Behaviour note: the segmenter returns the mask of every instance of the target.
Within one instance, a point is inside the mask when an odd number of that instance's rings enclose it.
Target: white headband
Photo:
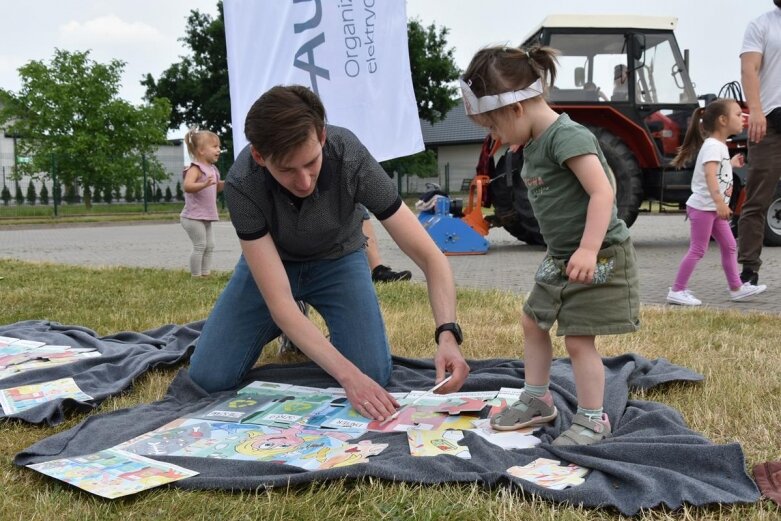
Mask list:
[[[535,82],[524,89],[492,95],[483,96],[478,99],[470,88],[471,81],[467,82],[460,78],[460,82],[466,113],[472,115],[488,112],[518,102],[538,96],[543,94],[542,80],[538,78]]]

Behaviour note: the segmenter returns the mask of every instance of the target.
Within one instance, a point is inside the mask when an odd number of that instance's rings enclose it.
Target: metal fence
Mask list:
[[[133,179],[119,183],[101,182],[97,186],[65,185],[58,167],[63,158],[53,157],[21,157],[5,150],[0,150],[0,220],[85,215],[165,212],[178,213],[183,205],[182,172],[186,165],[184,150],[180,143],[158,147],[153,156],[141,158],[138,175]],[[217,166],[224,177],[232,162],[222,157]],[[46,165],[47,169],[31,174],[22,173],[31,168],[26,165]]]

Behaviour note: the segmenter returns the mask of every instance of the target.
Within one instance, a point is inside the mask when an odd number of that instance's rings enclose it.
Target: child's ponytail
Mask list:
[[[721,116],[727,116],[731,105],[735,103],[735,100],[722,98],[713,101],[706,106],[698,108],[693,112],[692,117],[683,142],[671,164],[677,168],[681,168],[692,160],[696,156],[706,137],[715,131],[718,123]]]
[[[190,157],[194,158],[196,154],[197,146],[197,139],[196,137],[200,129],[196,126],[190,126],[186,134],[185,133],[184,141],[188,151]]]
[[[525,50],[529,65],[537,74],[546,87],[553,87],[556,77],[557,59],[556,61],[557,51],[550,47],[546,47],[535,44]]]

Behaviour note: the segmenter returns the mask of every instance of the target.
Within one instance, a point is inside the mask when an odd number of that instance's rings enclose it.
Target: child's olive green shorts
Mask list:
[[[535,284],[523,307],[523,311],[536,322],[542,330],[550,330],[554,323],[558,323],[557,336],[586,336],[635,332],[639,327],[639,282],[636,263],[636,255],[631,239],[627,238],[624,242],[606,247],[599,251],[593,284],[570,283],[566,274],[567,260],[546,256],[535,275]]]

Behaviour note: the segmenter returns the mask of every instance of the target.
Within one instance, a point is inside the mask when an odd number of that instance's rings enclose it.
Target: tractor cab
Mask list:
[[[699,104],[688,71],[687,57],[679,49],[673,32],[678,22],[674,17],[555,15],[547,17],[525,41],[524,46],[538,43],[555,48],[560,52],[556,84],[548,96],[557,111],[564,111],[583,124],[605,128],[620,137],[639,153],[638,159],[641,168],[657,168],[669,163],[683,139],[691,113]],[[607,106],[619,114],[621,120],[611,125],[605,124]]]

